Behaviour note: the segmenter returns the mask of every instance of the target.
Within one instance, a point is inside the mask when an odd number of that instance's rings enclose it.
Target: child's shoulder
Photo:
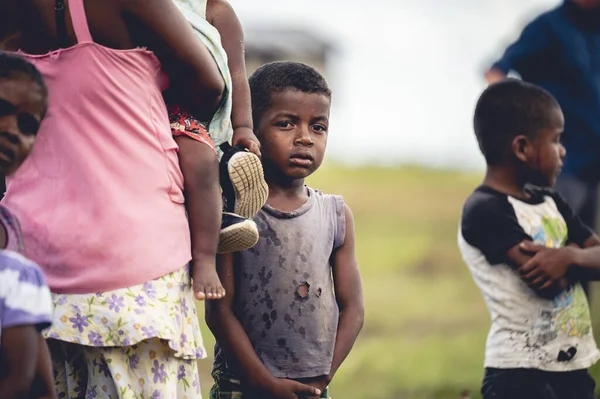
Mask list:
[[[320,190],[314,189],[307,186],[310,196],[313,197],[313,201],[321,204],[320,208],[322,209],[321,217],[331,220],[332,222],[334,237],[334,248],[337,249],[342,245],[348,232],[346,230],[346,209],[347,207],[342,196],[335,194],[328,194],[324,193]]]
[[[21,283],[26,283],[38,286],[45,286],[46,284],[43,274],[39,266],[19,253],[7,250],[0,250],[0,280],[6,282],[10,281],[16,284]]]
[[[471,217],[482,217],[489,213],[495,213],[506,208],[509,204],[507,195],[484,185],[481,185],[472,192],[466,200],[463,206],[462,215],[463,219]]]
[[[309,192],[309,196],[313,196],[316,198],[320,201],[326,202],[339,203],[339,204],[344,205],[344,200],[342,195],[338,194],[333,194],[325,193],[319,189],[311,188],[313,187],[306,186]]]
[[[482,184],[474,190],[466,200],[463,206],[462,218],[478,218],[487,217],[491,215],[499,216],[503,215],[512,217],[514,213],[514,207],[511,203],[510,196]],[[554,189],[535,186],[527,186],[525,191],[529,196],[529,200],[517,200],[517,202],[523,202],[524,206],[541,204],[545,202],[548,197],[552,199],[560,210],[568,206],[559,194]]]
[[[310,196],[314,197],[314,200],[323,204],[328,205],[328,208],[337,215],[343,217],[345,214],[345,209],[347,206],[342,195],[336,194],[330,194],[322,192],[321,190],[312,188],[307,186],[308,191]]]

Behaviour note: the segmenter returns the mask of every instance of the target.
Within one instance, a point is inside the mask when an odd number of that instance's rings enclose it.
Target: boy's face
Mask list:
[[[551,123],[549,128],[540,130],[534,139],[529,143],[530,149],[529,149],[526,163],[530,174],[529,182],[536,185],[546,187],[553,187],[560,172],[563,164],[562,159],[566,156],[566,151],[560,140],[564,127],[564,118],[560,109],[554,109],[551,111]]]
[[[303,179],[313,173],[322,163],[326,147],[329,124],[330,100],[326,95],[315,93],[306,93],[293,89],[271,94],[271,106],[263,114],[258,125],[258,135],[262,146],[261,151],[266,168],[279,175],[292,179]]]
[[[44,90],[24,74],[16,74],[8,78],[0,78],[0,174],[6,176],[14,173],[30,153],[43,116],[46,105],[46,98]]]

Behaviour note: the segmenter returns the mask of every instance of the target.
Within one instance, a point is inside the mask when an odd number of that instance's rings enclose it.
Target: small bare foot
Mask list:
[[[225,295],[225,290],[222,285],[216,271],[215,261],[209,262],[203,261],[205,262],[194,262],[192,270],[193,286],[195,298],[200,301],[205,299],[209,300],[222,299]]]

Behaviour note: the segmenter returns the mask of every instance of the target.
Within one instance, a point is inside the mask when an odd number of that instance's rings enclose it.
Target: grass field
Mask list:
[[[473,398],[477,398],[482,374],[483,350],[489,324],[489,317],[481,296],[462,261],[456,245],[458,222],[463,201],[480,180],[479,175],[412,168],[380,168],[370,167],[351,169],[326,165],[308,183],[328,193],[341,193],[354,212],[357,237],[357,254],[362,273],[366,307],[365,325],[355,348],[338,373],[331,387],[332,398],[371,399],[458,399],[463,391],[470,391]],[[212,382],[210,375],[211,359],[201,361],[203,389],[206,396]],[[211,348],[214,341],[203,322],[206,347]]]

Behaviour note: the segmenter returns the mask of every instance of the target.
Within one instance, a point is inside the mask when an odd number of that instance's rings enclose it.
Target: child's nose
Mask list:
[[[566,149],[561,143],[560,147],[559,152],[560,157],[563,158],[566,156]]]
[[[313,142],[311,135],[310,130],[307,125],[306,127],[303,126],[298,129],[298,134],[296,139],[296,143],[299,144],[310,146],[315,143]]]

